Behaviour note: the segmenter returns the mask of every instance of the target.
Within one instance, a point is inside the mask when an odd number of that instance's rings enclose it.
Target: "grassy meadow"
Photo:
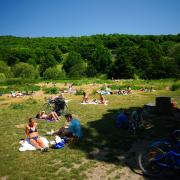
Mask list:
[[[85,105],[81,104],[82,96],[80,95],[64,94],[66,99],[69,100],[67,112],[70,112],[81,121],[83,132],[83,137],[78,143],[66,145],[63,149],[51,149],[46,153],[35,151],[18,152],[20,145],[19,140],[25,137],[25,132],[24,127],[27,122],[29,117],[34,117],[38,111],[43,110],[43,104],[46,102],[44,97],[54,96],[51,94],[45,94],[44,88],[48,88],[53,87],[53,84],[44,82],[35,85],[39,87],[32,97],[13,98],[7,96],[10,94],[3,94],[0,98],[0,142],[1,146],[0,151],[0,179],[59,179],[113,179],[144,179],[143,177],[135,173],[130,170],[132,167],[135,171],[139,171],[136,161],[137,154],[143,147],[146,143],[165,136],[173,129],[180,127],[179,114],[174,113],[174,116],[161,116],[157,114],[152,110],[145,111],[143,115],[146,126],[135,135],[122,129],[116,129],[115,124],[116,117],[119,111],[126,109],[131,111],[148,103],[154,103],[157,96],[168,96],[176,100],[179,108],[180,106],[180,81],[167,80],[147,81],[139,80],[135,81],[129,80],[118,81],[104,80],[84,80],[73,82],[75,89],[87,91],[91,100],[99,96],[93,92],[102,88],[105,83],[113,87],[124,87],[128,85],[132,86],[133,94],[127,95],[104,95],[108,101],[108,105],[93,105],[89,104]],[[39,135],[46,137],[49,141],[54,139],[50,136],[46,136],[46,132],[52,129],[56,130],[64,124],[65,118],[61,117],[60,121],[56,122],[38,121],[38,125]],[[140,87],[152,87],[156,90],[152,92],[142,92],[137,89]],[[64,81],[56,82],[56,88],[60,89],[65,88]],[[1,89],[7,89],[11,90],[9,86],[3,85]]]

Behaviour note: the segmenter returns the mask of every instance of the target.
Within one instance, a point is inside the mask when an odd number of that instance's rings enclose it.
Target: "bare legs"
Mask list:
[[[45,146],[41,138],[38,138],[37,140],[30,138],[30,142],[35,148],[40,150],[44,148],[45,148]]]
[[[53,120],[58,120],[59,118],[56,112],[51,112],[48,116],[51,118],[55,119]]]

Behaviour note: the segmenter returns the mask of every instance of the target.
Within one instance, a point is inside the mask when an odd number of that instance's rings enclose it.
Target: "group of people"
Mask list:
[[[81,137],[82,135],[81,126],[80,121],[74,118],[73,118],[71,114],[66,114],[65,117],[67,122],[65,126],[61,128],[57,131],[52,134],[53,135],[57,135],[61,137],[67,137],[73,139],[71,138],[77,139]],[[50,148],[46,147],[38,133],[37,124],[33,118],[30,118],[27,125],[26,124],[25,131],[26,135],[26,139],[28,139],[31,145],[33,145],[36,149],[45,152]]]
[[[80,120],[73,118],[72,114],[65,114],[66,121],[67,121],[65,125],[55,132],[54,132],[50,135],[57,135],[61,137],[65,137],[77,139],[81,137],[82,135]],[[142,108],[139,108],[130,114],[125,111],[120,113],[117,118],[116,121],[116,127],[120,128],[123,127],[128,127],[129,130],[137,127],[142,120]],[[41,138],[38,134],[37,125],[37,121],[36,123],[34,118],[30,118],[27,125],[26,126],[25,130],[26,134],[26,138],[29,140],[30,144],[34,146],[37,149],[41,151],[48,151],[48,149],[43,142]],[[60,110],[63,109],[64,111],[65,103],[66,105],[65,100],[63,96],[62,95],[58,96],[53,99],[52,100],[55,105],[54,107],[54,111],[51,112],[47,114],[43,111],[39,112],[36,116],[36,118],[51,120],[55,120],[55,121],[59,120]],[[99,94],[99,99],[97,100],[93,100],[93,102],[95,102],[99,104],[105,104],[106,102],[105,98],[104,97],[100,92]],[[88,96],[86,92],[83,93],[82,102],[85,103],[89,103],[90,101]],[[63,106],[64,107],[60,106],[60,101],[64,101],[64,104]]]
[[[33,95],[34,92],[33,91],[29,92],[23,92],[17,91],[19,92],[13,91],[11,91],[10,94],[9,98],[10,97],[22,97],[30,95]]]
[[[11,91],[11,97],[23,97],[23,93],[19,92]]]
[[[47,115],[45,111],[40,111],[36,116],[37,119],[44,119],[52,121],[56,121],[59,120],[59,116],[62,115],[62,114],[64,110],[66,106],[67,108],[67,105],[65,101],[65,99],[63,95],[64,94],[59,94],[61,95],[54,97],[56,98],[52,98],[48,99],[48,103],[49,105],[54,104],[54,110],[50,112]]]
[[[76,93],[76,89],[73,88],[73,84],[67,85],[69,84],[65,83],[64,86],[68,86],[68,88],[66,89],[62,88],[64,89],[61,89],[61,92],[64,93],[75,94]]]
[[[92,103],[101,104],[105,104],[106,102],[105,98],[104,97],[100,92],[99,95],[99,99],[97,100],[98,99],[89,100],[89,98],[86,92],[83,93],[82,103]]]
[[[156,91],[152,88],[154,87],[146,88],[148,87],[142,87],[140,90],[140,91],[145,92],[151,92]]]

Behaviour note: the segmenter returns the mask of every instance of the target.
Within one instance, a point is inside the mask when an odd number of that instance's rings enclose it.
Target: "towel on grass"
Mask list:
[[[97,102],[92,101],[91,102],[85,103],[80,103],[83,104],[88,104],[101,105],[108,105],[107,102],[109,101],[105,101],[105,104],[100,103],[96,101]]]
[[[30,151],[35,150],[37,149],[32,145],[30,144],[29,139],[24,139],[26,140],[22,140],[19,142],[21,145],[19,149],[20,152],[27,151],[28,150],[32,150]],[[49,142],[45,137],[41,137],[41,138],[43,142],[46,147],[49,147]]]

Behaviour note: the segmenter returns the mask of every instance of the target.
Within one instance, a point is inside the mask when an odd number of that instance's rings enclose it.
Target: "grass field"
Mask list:
[[[19,140],[25,137],[24,127],[29,117],[34,117],[37,112],[41,110],[45,102],[44,97],[50,96],[41,91],[37,91],[33,97],[13,98],[7,97],[6,94],[0,97],[0,142],[1,146],[0,151],[0,178],[3,179],[121,179],[144,179],[143,177],[129,170],[131,166],[138,171],[136,163],[136,156],[147,142],[166,136],[172,129],[180,127],[179,115],[172,116],[160,116],[151,111],[145,112],[144,118],[147,123],[146,127],[134,135],[122,129],[115,129],[115,119],[119,111],[126,109],[131,110],[135,108],[140,107],[150,102],[155,102],[156,96],[169,96],[173,98],[180,104],[180,90],[172,91],[166,89],[166,86],[170,86],[173,82],[152,82],[139,81],[138,86],[153,86],[156,91],[152,92],[141,92],[135,89],[133,94],[125,96],[121,95],[108,95],[104,97],[108,100],[108,105],[84,105],[80,104],[82,98],[81,96],[65,94],[66,99],[70,100],[68,103],[68,111],[72,113],[75,117],[79,118],[81,122],[83,130],[83,137],[78,143],[64,146],[65,148],[58,150],[51,149],[46,153],[35,151],[18,152],[20,145]],[[39,134],[44,137],[46,133],[52,129],[56,130],[65,123],[65,119],[63,116],[60,121],[54,122],[38,121]],[[90,94],[90,98],[96,98],[94,91],[101,88],[104,84],[98,84],[94,85],[86,83],[77,83],[74,88],[86,90]],[[133,82],[111,82],[112,85],[125,85]],[[57,88],[61,88],[65,85],[62,83],[57,83]],[[54,137],[47,136],[50,141]],[[40,83],[39,86],[45,86],[44,83]],[[51,83],[46,86],[50,87]],[[110,84],[109,80],[107,83]]]

